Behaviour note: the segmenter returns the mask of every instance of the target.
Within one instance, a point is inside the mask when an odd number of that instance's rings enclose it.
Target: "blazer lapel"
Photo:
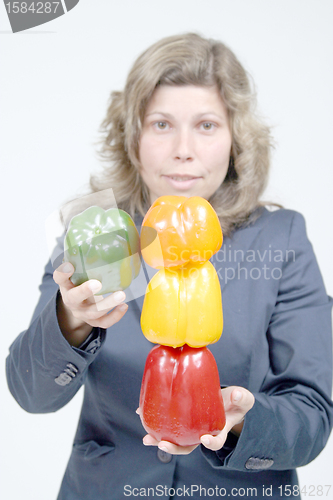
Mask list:
[[[226,285],[227,281],[231,279],[231,277],[235,275],[237,267],[243,260],[261,229],[259,226],[251,226],[237,231],[230,237],[225,237],[221,249],[212,257],[211,261],[215,268],[220,280],[221,290],[222,291]]]

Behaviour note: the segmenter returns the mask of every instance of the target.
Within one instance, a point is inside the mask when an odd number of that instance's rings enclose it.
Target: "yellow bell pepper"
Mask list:
[[[140,239],[142,256],[148,265],[156,269],[183,266],[191,262],[206,262],[220,249],[223,239],[220,223],[217,215],[208,201],[198,196],[188,198],[180,196],[162,196],[153,203],[143,220]]]
[[[202,347],[218,341],[222,333],[223,325],[222,302],[220,285],[218,277],[213,265],[209,261],[202,263],[191,263],[183,267],[162,269],[154,275],[147,287],[141,318],[141,327],[144,335],[151,342],[173,347],[180,347],[186,343],[192,347]]]

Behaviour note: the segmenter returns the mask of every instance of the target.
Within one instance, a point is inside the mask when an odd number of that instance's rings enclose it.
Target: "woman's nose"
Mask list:
[[[177,134],[175,138],[174,153],[174,159],[182,162],[189,161],[193,160],[194,156],[192,138],[190,132],[186,130],[180,130]]]

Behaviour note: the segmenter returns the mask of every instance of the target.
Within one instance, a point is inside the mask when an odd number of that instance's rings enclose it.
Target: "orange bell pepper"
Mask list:
[[[221,227],[216,213],[208,201],[200,197],[162,196],[155,201],[148,211],[143,221],[140,240],[141,244],[142,255],[147,264],[156,269],[183,266],[191,262],[196,263],[208,261],[221,247],[223,239]]]

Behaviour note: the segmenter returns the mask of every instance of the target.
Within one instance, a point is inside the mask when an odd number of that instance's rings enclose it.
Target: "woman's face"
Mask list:
[[[172,86],[162,85],[156,89],[147,107],[139,147],[139,151],[141,166],[141,175],[149,190],[152,204],[158,197],[165,195],[199,196],[209,199],[218,188],[225,178],[228,169],[232,139],[229,125],[227,112],[224,104],[216,87],[180,86]]]

